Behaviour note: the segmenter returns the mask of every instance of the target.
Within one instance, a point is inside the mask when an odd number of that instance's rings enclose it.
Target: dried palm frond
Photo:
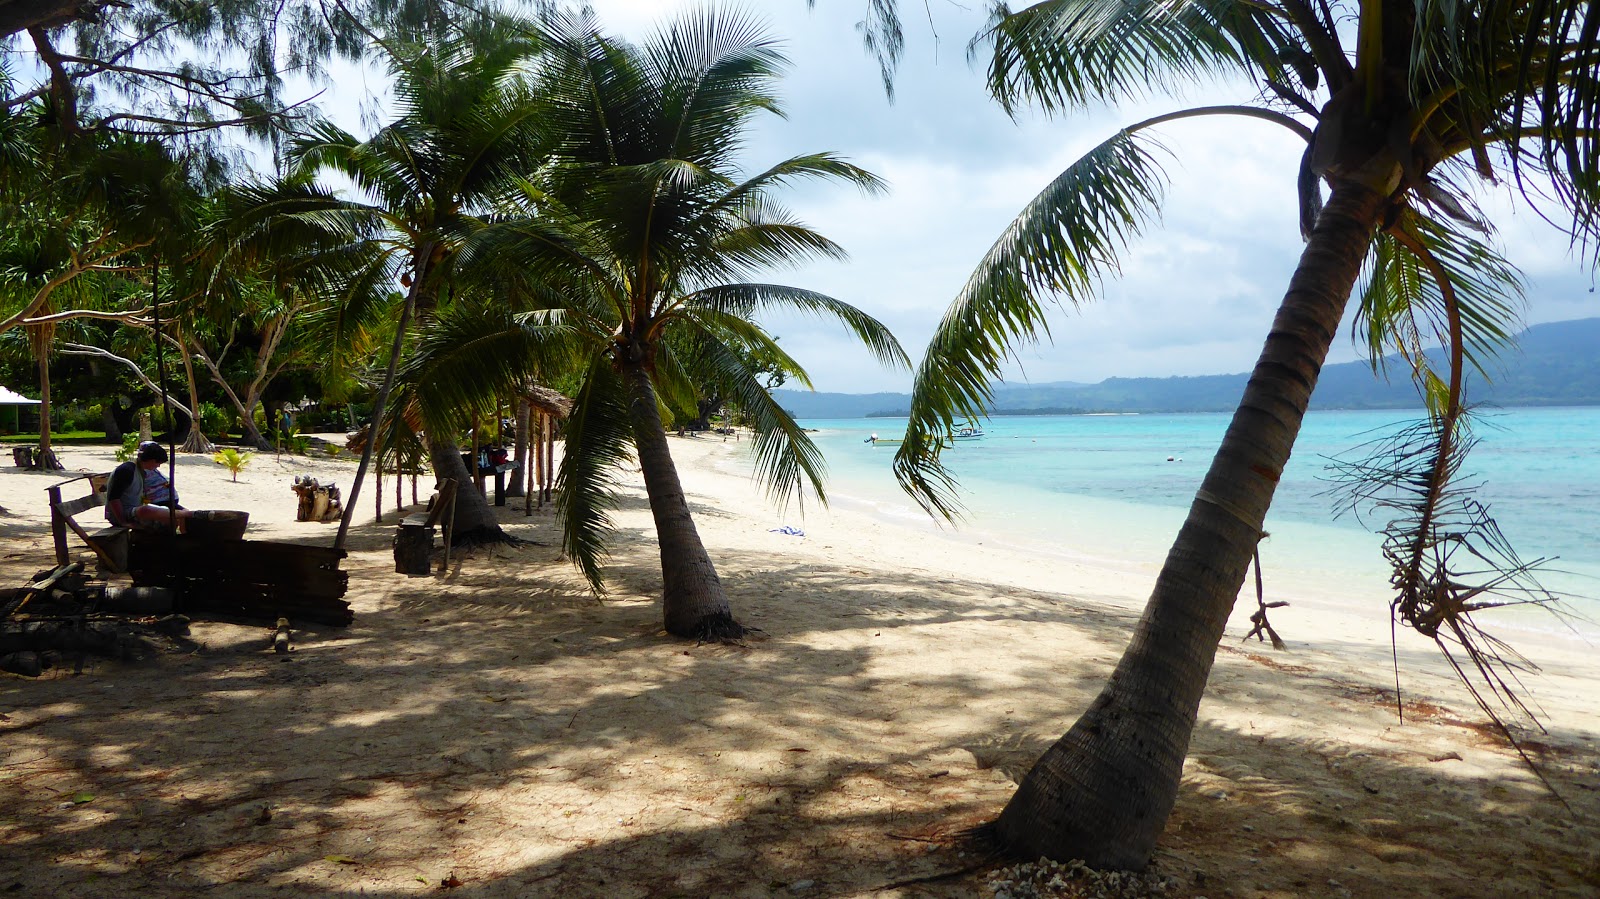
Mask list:
[[[1459,409],[1415,423],[1359,447],[1360,458],[1330,460],[1341,514],[1349,513],[1364,521],[1381,513],[1389,520],[1377,531],[1384,536],[1382,551],[1392,570],[1390,581],[1396,593],[1390,604],[1393,625],[1408,627],[1433,641],[1485,715],[1554,795],[1554,790],[1517,739],[1508,720],[1543,730],[1539,711],[1529,705],[1522,675],[1539,670],[1536,664],[1479,625],[1474,615],[1485,610],[1521,605],[1537,605],[1555,610],[1560,597],[1541,586],[1535,573],[1553,559],[1522,560],[1491,515],[1489,507],[1474,496],[1482,481],[1462,474],[1462,461],[1477,441],[1469,432],[1467,411]],[[1397,703],[1399,674],[1396,648]]]

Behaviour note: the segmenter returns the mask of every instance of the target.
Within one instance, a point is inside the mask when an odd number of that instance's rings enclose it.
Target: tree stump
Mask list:
[[[415,575],[429,575],[431,568],[431,555],[435,527],[426,525],[426,515],[414,515],[402,520],[397,530],[393,543],[396,573]]]

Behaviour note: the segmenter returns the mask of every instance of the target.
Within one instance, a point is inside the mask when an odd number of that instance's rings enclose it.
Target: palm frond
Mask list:
[[[908,432],[893,464],[900,484],[924,509],[950,519],[959,511],[954,479],[938,460],[946,440],[958,420],[981,418],[992,395],[991,385],[1016,343],[1033,343],[1048,333],[1043,299],[1058,296],[1075,305],[1089,300],[1101,276],[1119,271],[1118,253],[1157,210],[1166,176],[1150,153],[1157,145],[1141,134],[1120,132],[1069,167],[1030,202],[994,244],[941,320],[916,376]]]
[[[1503,715],[1539,726],[1538,715],[1525,701],[1521,675],[1538,667],[1478,624],[1475,615],[1486,610],[1530,604],[1561,613],[1558,598],[1540,585],[1536,573],[1549,559],[1522,560],[1483,503],[1474,497],[1481,481],[1463,475],[1463,462],[1474,443],[1467,414],[1458,408],[1455,414],[1430,417],[1372,441],[1333,463],[1331,479],[1342,513],[1389,519],[1380,529],[1395,595],[1390,607],[1394,620],[1433,641],[1481,708],[1548,788],[1552,787],[1525,751]]]
[[[691,320],[698,330],[701,370],[718,383],[749,420],[755,432],[755,477],[766,487],[770,497],[784,505],[792,499],[804,507],[805,493],[803,488],[808,486],[819,502],[826,503],[825,480],[826,464],[821,452],[746,365],[743,356],[731,350],[721,338],[735,333],[743,340],[765,340],[767,352],[777,351],[776,345],[763,335],[759,337],[735,317],[699,309]]]
[[[899,368],[910,368],[909,357],[885,325],[856,307],[818,292],[773,284],[729,284],[703,289],[685,297],[684,305],[711,310],[730,316],[749,317],[764,311],[785,308],[835,318],[846,326],[868,349],[881,364]]]
[[[1460,225],[1407,208],[1375,241],[1358,288],[1359,304],[1353,328],[1365,345],[1375,370],[1382,370],[1384,357],[1395,353],[1405,359],[1420,386],[1437,377],[1437,364],[1426,352],[1431,342],[1446,347],[1450,345],[1449,307],[1435,268],[1445,273],[1461,320],[1463,357],[1486,379],[1493,380],[1493,360],[1510,345],[1524,305],[1524,280],[1519,271],[1491,246],[1466,233]]]
[[[1195,82],[1236,73],[1278,78],[1284,69],[1281,51],[1302,48],[1302,42],[1282,12],[1269,5],[1237,0],[1178,0],[1132,3],[1121,0],[1047,0],[1014,13],[1002,6],[982,38],[994,44],[987,80],[992,94],[1010,114],[1027,101],[1049,111],[1147,95],[1154,91],[1173,93]]]
[[[625,388],[603,356],[595,355],[586,371],[566,424],[565,448],[557,479],[556,503],[562,529],[563,551],[573,560],[597,593],[604,592],[603,565],[608,556],[607,539],[615,527],[610,514],[616,508],[617,470],[633,454],[633,436]]]
[[[576,335],[563,322],[538,315],[513,315],[499,307],[490,309],[456,308],[439,315],[419,337],[415,349],[403,368],[402,381],[415,385],[414,390],[427,430],[446,433],[471,420],[470,413],[494,409],[499,398],[514,394],[522,383],[572,355],[570,344]]]

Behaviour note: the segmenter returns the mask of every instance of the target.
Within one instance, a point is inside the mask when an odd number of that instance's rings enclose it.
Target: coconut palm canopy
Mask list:
[[[779,497],[822,496],[823,461],[816,447],[764,387],[749,360],[773,359],[808,386],[804,371],[755,320],[768,309],[790,308],[837,319],[885,364],[909,365],[897,342],[880,323],[846,303],[812,291],[753,279],[771,269],[815,257],[841,258],[842,249],[789,214],[776,199],[781,187],[800,179],[840,180],[871,192],[881,187],[873,175],[827,153],[799,155],[747,176],[738,167],[751,118],[780,108],[774,89],[784,61],[769,39],[744,16],[706,9],[673,22],[637,47],[606,36],[590,14],[560,14],[543,21],[538,52],[530,57],[527,89],[544,132],[540,163],[509,185],[494,214],[463,240],[453,263],[460,300],[418,345],[406,377],[426,406],[459,407],[498,394],[562,365],[581,371],[567,427],[557,498],[567,552],[599,590],[618,479],[629,456],[638,458],[660,538],[666,630],[682,636],[719,639],[742,635],[689,513],[665,437],[663,407],[692,407],[685,399],[713,386],[737,401],[754,425],[757,472]]]

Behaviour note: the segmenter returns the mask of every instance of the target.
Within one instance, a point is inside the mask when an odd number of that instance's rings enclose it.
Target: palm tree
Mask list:
[[[381,419],[413,313],[426,323],[449,298],[454,255],[461,238],[477,227],[475,220],[512,180],[534,167],[537,146],[532,120],[534,107],[514,73],[534,48],[523,35],[504,27],[463,37],[439,38],[425,46],[390,49],[396,119],[364,141],[329,123],[319,123],[293,141],[289,152],[295,171],[279,183],[250,191],[251,220],[266,227],[265,247],[345,244],[352,253],[358,245],[386,259],[390,274],[406,287],[386,376],[375,403],[374,419]],[[505,540],[492,509],[479,493],[469,490],[459,493],[455,513],[456,541]],[[436,476],[465,483],[469,477],[451,428],[437,427],[427,433],[429,453]],[[314,181],[323,172],[348,177],[361,195],[348,199]],[[356,502],[354,488],[347,502],[341,540]],[[364,455],[357,477],[358,486],[370,456]]]
[[[1085,303],[1158,204],[1164,178],[1148,129],[1189,116],[1240,115],[1284,126],[1307,142],[1298,177],[1305,248],[1237,411],[1168,557],[1128,647],[1105,688],[1071,729],[1038,761],[991,829],[1003,844],[1027,857],[1078,858],[1100,867],[1143,867],[1175,802],[1181,767],[1215,652],[1347,301],[1367,265],[1361,312],[1375,355],[1391,348],[1406,352],[1435,414],[1427,429],[1437,463],[1424,473],[1423,494],[1437,501],[1460,446],[1460,368],[1506,339],[1517,273],[1471,232],[1491,231],[1466,196],[1479,185],[1517,186],[1534,205],[1571,216],[1572,240],[1592,254],[1600,233],[1600,83],[1593,76],[1600,8],[1577,0],[1464,5],[1449,0],[1337,2],[1050,0],[1014,13],[1000,7],[991,26],[990,88],[1007,109],[1028,101],[1055,111],[1177,88],[1213,75],[1244,75],[1262,87],[1255,105],[1190,108],[1127,126],[1071,166],[1034,199],[994,245],[944,317],[917,375],[911,427],[895,464],[901,483],[929,509],[949,517],[957,511],[951,476],[939,463],[940,439],[959,418],[982,413],[1007,353],[1040,334],[1046,296]],[[1441,377],[1419,351],[1430,330],[1446,346],[1450,370]],[[1442,624],[1397,600],[1397,617],[1425,634]],[[1432,515],[1422,514],[1412,543],[1419,551],[1440,540]],[[1452,630],[1463,625],[1465,610],[1435,609]],[[1407,591],[1428,582],[1412,567]]]
[[[883,362],[909,365],[896,341],[879,322],[839,300],[801,289],[744,280],[764,269],[814,256],[841,258],[841,248],[789,216],[772,198],[776,188],[799,178],[840,179],[874,191],[880,184],[870,173],[823,153],[787,159],[749,178],[739,179],[734,166],[746,125],[754,114],[779,109],[772,91],[783,59],[751,24],[738,16],[708,11],[672,23],[640,47],[607,39],[588,15],[553,16],[533,76],[551,149],[548,159],[523,185],[517,206],[462,250],[463,268],[502,259],[527,277],[527,299],[552,311],[525,315],[513,323],[544,340],[562,338],[574,345],[584,360],[558,480],[566,550],[599,590],[614,472],[627,454],[635,454],[643,474],[660,546],[665,628],[675,636],[731,640],[743,634],[693,521],[669,448],[661,409],[693,407],[691,375],[737,399],[755,423],[758,470],[778,497],[796,496],[804,480],[822,497],[822,461],[814,445],[764,389],[748,360],[777,358],[788,371],[802,371],[751,318],[764,309],[787,307],[838,318]],[[668,338],[676,333],[694,354],[681,358]]]

